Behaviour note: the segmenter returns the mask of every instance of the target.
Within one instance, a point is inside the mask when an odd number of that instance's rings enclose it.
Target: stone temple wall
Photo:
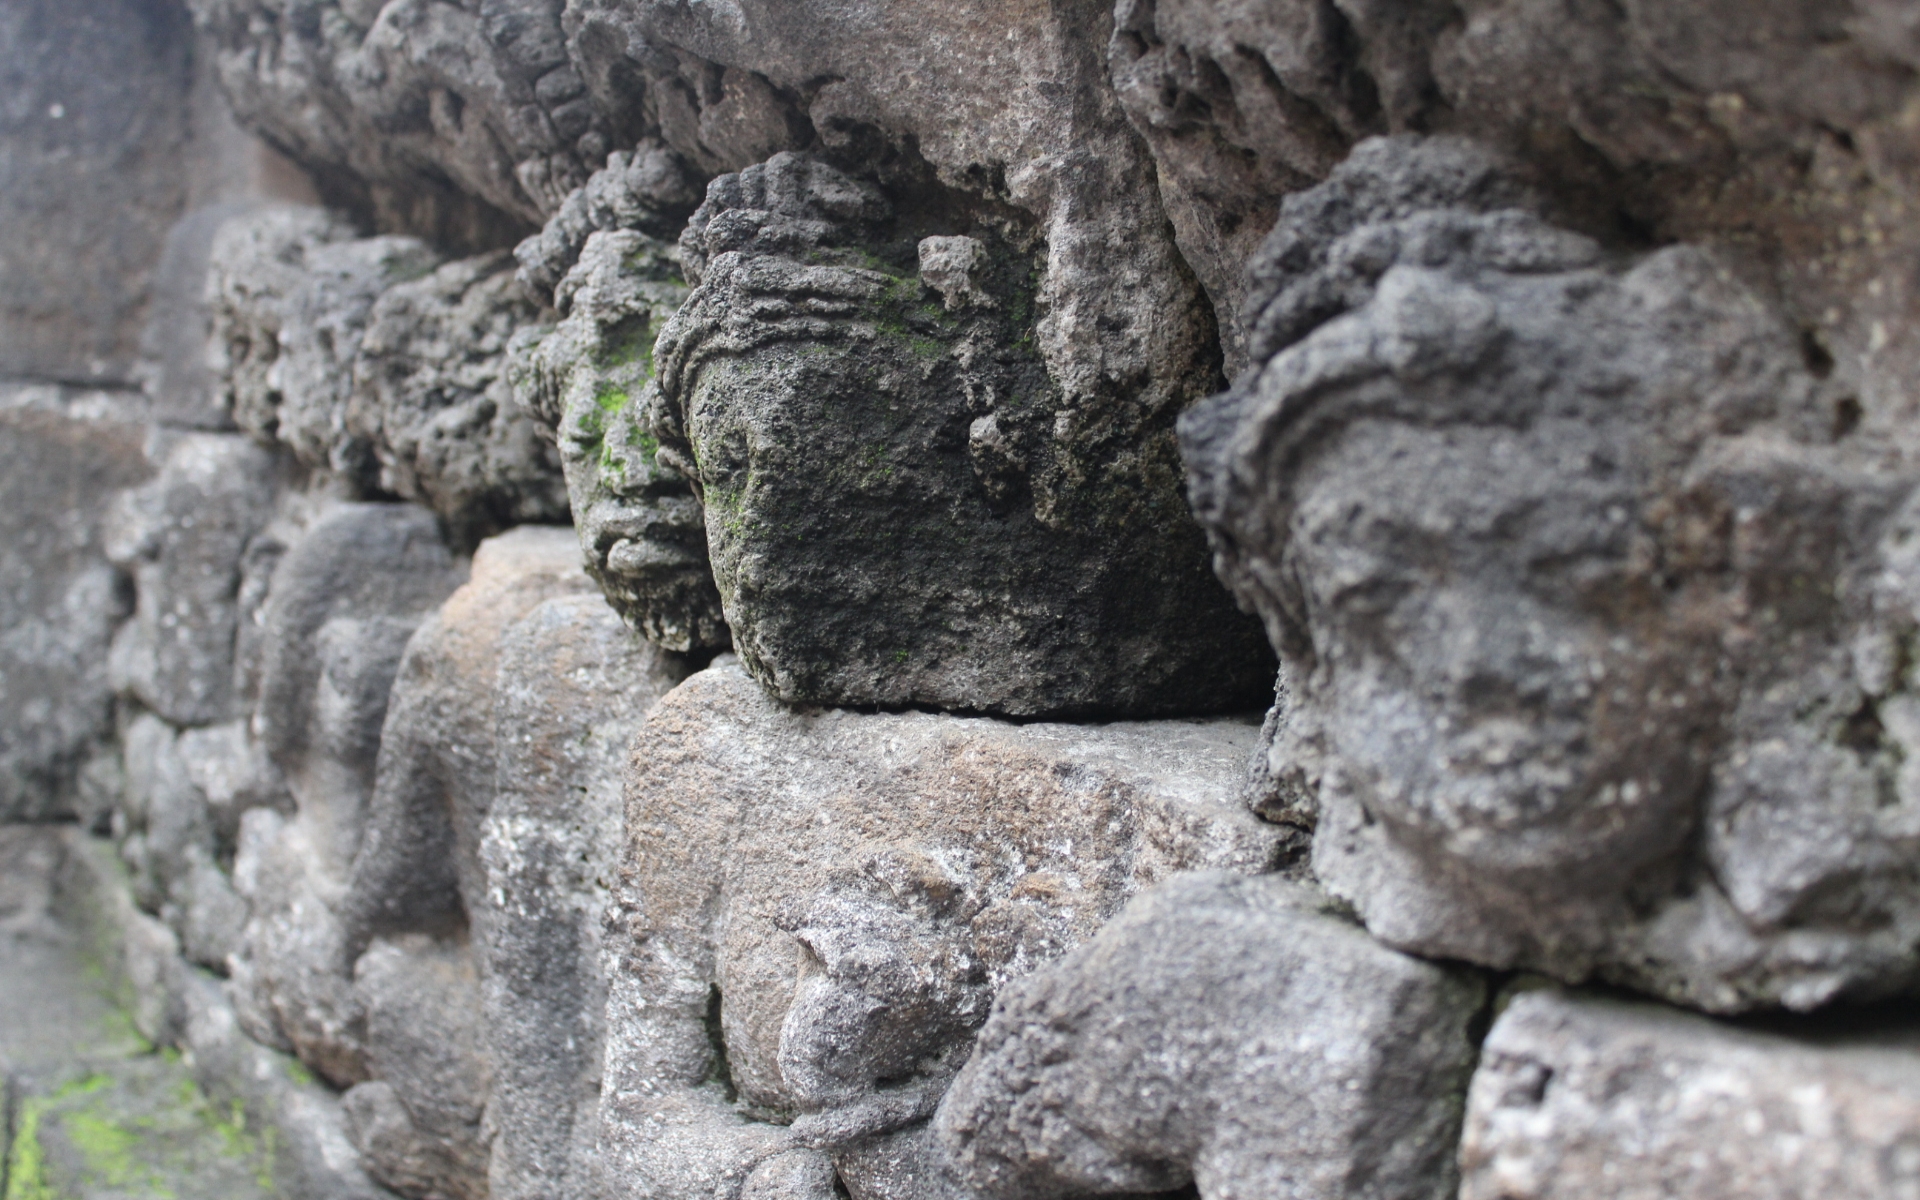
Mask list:
[[[0,816],[79,828],[152,1037],[191,1052],[206,1082],[286,1132],[282,1194],[428,1200],[1002,1200],[1145,1195],[1332,1200],[1920,1197],[1920,131],[1920,17],[1902,0],[1061,0],[81,0],[21,0],[0,25]]]

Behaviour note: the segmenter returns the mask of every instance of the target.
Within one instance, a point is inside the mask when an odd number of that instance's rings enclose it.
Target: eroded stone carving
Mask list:
[[[1074,407],[1035,346],[1036,298],[1025,247],[985,224],[926,238],[879,191],[811,158],[786,154],[713,184],[682,240],[685,270],[697,286],[663,331],[657,349],[659,460],[690,475],[703,504],[715,579],[742,661],[777,695],[792,702],[931,706],[1015,715],[1218,712],[1261,702],[1271,677],[1257,637],[1205,574],[1191,531],[1169,505],[1176,477],[1166,433],[1119,411]]]
[[[691,678],[662,701],[638,734],[627,778],[626,851],[610,930],[607,1064],[598,1167],[607,1188],[638,1188],[656,1196],[829,1196],[835,1174],[854,1197],[947,1195],[957,1186],[926,1123],[1001,987],[1091,936],[1135,891],[1177,871],[1205,866],[1252,872],[1272,866],[1285,836],[1231,803],[1256,729],[1232,720],[1074,727],[921,714],[796,713],[771,700],[738,664],[726,661]]]
[[[422,240],[405,237],[359,238],[342,216],[314,209],[274,208],[232,219],[220,229],[213,252],[214,344],[227,404],[238,424],[260,441],[287,446],[301,463],[339,479],[356,498],[396,496],[428,505],[445,518],[456,544],[463,547],[515,523],[560,520],[567,510],[559,462],[537,422],[514,402],[508,348],[517,332],[538,322],[540,313],[514,282],[514,263],[504,252],[447,262]]]
[[[373,1176],[408,1197],[549,1195],[578,1168],[599,1074],[599,1021],[605,993],[598,966],[598,929],[618,841],[619,772],[630,732],[651,703],[681,676],[676,662],[632,635],[593,593],[570,530],[523,526],[481,544],[469,580],[413,633],[391,689],[363,836],[334,911],[340,945],[330,971],[350,992],[365,1074],[345,1097],[355,1139]]]
[[[1470,972],[1423,962],[1381,947],[1312,889],[1282,877],[1196,872],[1175,877],[1135,899],[1090,942],[1002,991],[973,1054],[942,1103],[934,1123],[971,1195],[1027,1199],[1171,1191],[1192,1184],[1209,1200],[1286,1196],[1338,1200],[1352,1196],[1443,1199],[1453,1196],[1461,1098],[1477,1054],[1471,1027],[1487,996],[1484,984]]]
[[[1287,662],[1290,697],[1271,762],[1300,809],[1318,808],[1314,870],[1390,944],[1434,955],[1618,979],[1706,1009],[1818,1005],[1840,993],[1885,991],[1911,979],[1920,942],[1920,894],[1909,866],[1920,796],[1902,768],[1911,736],[1905,644],[1916,624],[1909,575],[1913,480],[1841,420],[1845,397],[1806,368],[1797,338],[1714,258],[1690,246],[1620,256],[1544,220],[1492,157],[1464,142],[1407,138],[1366,142],[1323,186],[1292,197],[1250,272],[1254,370],[1183,423],[1196,509],[1213,534],[1221,576],[1260,612]]]
[[[233,958],[236,1005],[251,1034],[268,1044],[294,1050],[313,1068],[341,1086],[366,1077],[359,1007],[352,998],[346,932],[340,907],[365,825],[391,685],[412,632],[461,580],[462,572],[443,543],[433,513],[407,504],[343,504],[328,511],[289,548],[274,570],[264,613],[263,663],[252,731],[284,777],[296,809],[290,818],[269,807],[254,808],[242,816],[233,879],[251,912],[240,953]]]
[[[702,510],[685,475],[659,459],[659,440],[648,430],[647,415],[653,393],[653,343],[666,319],[685,299],[676,250],[639,231],[618,229],[590,233],[554,296],[563,320],[536,342],[524,343],[516,367],[522,404],[554,426],[585,563],[613,607],[650,640],[672,652],[711,651],[729,645],[729,633],[708,563],[706,530]]]
[[[516,332],[537,322],[540,313],[519,291],[510,257],[503,252],[444,264],[426,276],[387,288],[372,306],[353,366],[353,395],[344,414],[347,429],[368,442],[377,465],[380,491],[430,506],[449,520],[456,543],[469,546],[481,537],[526,522],[564,521],[568,511],[564,482],[552,444],[533,418],[516,404],[508,372],[508,347]]]

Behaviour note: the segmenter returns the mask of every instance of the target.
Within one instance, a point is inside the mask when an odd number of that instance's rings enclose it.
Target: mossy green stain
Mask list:
[[[60,1124],[66,1137],[80,1156],[91,1179],[115,1188],[124,1188],[135,1184],[141,1176],[150,1174],[135,1162],[134,1153],[141,1143],[141,1136],[118,1122],[95,1111],[83,1110],[64,1115]]]
[[[46,1177],[46,1160],[44,1147],[40,1138],[40,1124],[47,1102],[29,1098],[22,1105],[7,1163],[7,1179],[4,1200],[60,1200]]]

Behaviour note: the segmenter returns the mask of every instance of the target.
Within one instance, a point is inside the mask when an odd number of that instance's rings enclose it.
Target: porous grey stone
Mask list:
[[[1473,972],[1422,962],[1380,946],[1310,889],[1286,879],[1204,872],[1177,876],[1136,898],[1090,942],[1004,990],[934,1121],[972,1195],[1031,1198],[1165,1191],[1193,1184],[1209,1200],[1269,1197],[1447,1199],[1455,1190],[1454,1159],[1465,1087],[1477,1054],[1472,1028],[1487,992]]]
[[[345,943],[335,971],[353,971],[354,1010],[364,1025],[366,1082],[352,1092],[358,1143],[373,1175],[405,1195],[556,1195],[589,1154],[604,992],[598,965],[598,929],[619,836],[619,763],[639,717],[684,673],[672,660],[631,633],[591,589],[571,530],[528,526],[488,539],[476,551],[471,578],[413,633],[391,690],[363,838],[337,909]]]
[[[602,967],[602,926],[618,867],[623,825],[622,778],[630,745],[646,713],[685,673],[685,664],[640,640],[593,594],[582,592],[547,599],[509,628],[501,639],[494,713],[501,736],[492,804],[481,827],[480,855],[487,891],[473,909],[474,940],[481,971],[481,1017],[494,1078],[489,1117],[496,1131],[491,1151],[490,1194],[498,1200],[586,1193],[592,1178],[601,1079],[607,983]]]
[[[508,627],[545,598],[586,587],[573,539],[565,529],[523,527],[480,544],[469,580],[425,620],[409,641],[390,694],[365,829],[338,908],[344,931],[343,953],[333,969],[352,972],[354,1010],[362,1022],[367,1076],[347,1097],[353,1135],[370,1174],[406,1197],[486,1196],[491,1132],[480,1127],[492,1076],[471,927],[474,907],[487,905],[490,889],[478,856],[480,833],[494,795],[498,742],[513,740],[498,728],[494,700],[500,638]]]
[[[362,239],[338,213],[277,206],[235,217],[216,236],[213,254],[214,354],[235,420],[259,440],[287,445],[304,464],[330,472],[360,497],[395,496],[425,504],[445,517],[455,544],[466,547],[515,523],[564,520],[568,509],[559,462],[537,421],[514,402],[506,353],[518,330],[538,323],[539,311],[514,283],[511,259],[498,253],[448,262],[418,239],[391,237]]]
[[[1284,196],[1319,183],[1366,136],[1426,128],[1441,104],[1431,62],[1434,38],[1457,16],[1457,9],[1434,0],[1120,0],[1115,9],[1108,64],[1120,103],[1153,152],[1161,198],[1184,258],[1206,289],[1219,323],[1227,372],[1235,375],[1247,364],[1247,330],[1243,327],[1244,265],[1271,228]]]
[[[327,510],[279,560],[265,606],[260,696],[251,729],[285,780],[296,810],[290,819],[270,808],[255,808],[242,817],[234,874],[236,887],[252,908],[241,951],[232,961],[237,1008],[250,1033],[270,1045],[293,1049],[313,1068],[342,1087],[365,1078],[362,1016],[351,994],[349,935],[342,909],[350,870],[365,826],[389,692],[410,634],[460,582],[462,572],[443,544],[433,514],[414,505],[345,503]]]
[[[635,736],[627,775],[625,852],[609,930],[606,1070],[597,1166],[603,1186],[665,1197],[732,1195],[818,1170],[783,1156],[805,1148],[830,1153],[842,1182],[855,1197],[897,1195],[916,1169],[931,1170],[925,1122],[968,1051],[996,990],[1087,938],[1137,890],[1179,870],[1207,867],[1257,872],[1274,864],[1284,838],[1233,803],[1256,728],[1229,720],[1069,726],[935,715],[789,711],[767,696],[738,664],[726,659],[670,692]]]
[[[152,471],[138,426],[111,419],[95,420],[32,408],[0,407],[0,606],[0,821],[55,819],[75,813],[80,776],[113,729],[109,649],[114,631],[131,606],[123,576],[107,561],[105,527],[113,494],[148,479]]]
[[[495,681],[499,640],[507,628],[544,600],[585,586],[570,537],[565,530],[526,526],[482,543],[467,581],[432,612],[411,636],[391,689],[378,742],[379,759],[362,838],[356,843],[349,897],[356,952],[377,933],[456,932],[468,923],[464,896],[479,897],[485,890],[478,855],[480,827],[488,812],[496,771]]]
[[[1313,867],[1392,946],[1579,979],[1593,972],[1714,1011],[1780,1003],[1799,1008],[1906,986],[1920,961],[1920,890],[1909,867],[1915,801],[1901,767],[1910,734],[1905,660],[1892,650],[1916,623],[1909,577],[1914,475],[1872,441],[1835,432],[1836,387],[1808,370],[1796,336],[1717,260],[1693,246],[1619,255],[1546,221],[1495,157],[1459,140],[1404,138],[1367,142],[1321,187],[1291,197],[1249,276],[1255,371],[1182,422],[1196,510],[1212,532],[1221,576],[1265,618],[1291,685],[1270,761],[1283,786],[1319,807]]]
[[[593,233],[631,230],[671,241],[703,198],[702,182],[677,155],[661,146],[651,145],[610,153],[604,166],[568,195],[538,233],[520,243],[513,252],[519,264],[518,279],[529,294],[565,307],[555,294],[561,282],[574,267]]]
[[[994,301],[952,311],[915,273],[922,255],[884,195],[814,159],[786,154],[714,183],[682,240],[685,267],[698,286],[664,328],[656,350],[659,396],[651,422],[663,462],[690,475],[703,504],[714,578],[742,661],[775,694],[791,702],[928,706],[1019,715],[1196,713],[1250,707],[1265,697],[1271,674],[1256,632],[1207,576],[1195,533],[1175,509],[1173,447],[1153,421],[1102,411],[1077,412],[1034,348],[1034,295],[1022,247],[982,227],[972,235],[993,246],[967,281]],[[940,244],[929,250],[943,287],[953,287]]]
[[[373,1079],[356,1085],[343,1097],[350,1133],[371,1176],[405,1197],[475,1200],[486,1197],[487,1131],[483,1127],[490,1071],[477,1021],[479,987],[472,956],[462,941],[413,934],[375,940],[354,965],[354,994],[365,1016],[366,1065]]]
[[[374,302],[392,285],[422,277],[440,264],[441,256],[419,239],[402,237],[356,238],[353,226],[340,215],[320,209],[275,206],[234,218],[219,230],[212,250],[209,287],[214,293],[212,339],[225,402],[240,428],[264,442],[284,444],[304,464],[336,472],[362,495],[377,488],[380,469],[368,440],[348,427],[347,416],[356,358]]]
[[[107,549],[114,562],[132,575],[136,600],[133,618],[117,634],[112,657],[116,687],[177,726],[207,725],[239,715],[234,655],[241,621],[252,614],[242,611],[243,562],[250,543],[271,517],[283,474],[273,455],[242,436],[196,432],[171,439],[156,479],[119,497],[115,504]]]
[[[194,963],[225,973],[228,956],[239,950],[242,932],[249,915],[245,902],[236,894],[226,869],[232,863],[240,811],[216,810],[194,776],[208,751],[219,752],[202,730],[182,735],[153,714],[142,714],[129,724],[122,735],[126,790],[121,810],[122,856],[133,872],[133,892],[142,907],[158,916],[179,937],[181,952]]]
[[[510,0],[479,13],[438,2],[329,2],[317,9],[282,0],[193,0],[192,10],[238,120],[311,169],[328,203],[349,206],[365,224],[421,232],[440,244],[469,252],[508,246],[585,176],[572,143],[597,125],[600,156],[606,153],[605,127],[587,106],[554,101],[566,64],[559,4],[546,0]],[[541,80],[551,80],[544,99],[535,92]]]
[[[1843,1019],[1806,1038],[1741,1029],[1654,1006],[1548,990],[1518,994],[1494,1024],[1469,1093],[1466,1133],[1461,1149],[1462,1200],[1575,1200],[1672,1196],[1782,1200],[1815,1197],[1920,1197],[1920,1042],[1907,1021]]]
[[[514,282],[512,260],[503,253],[447,263],[420,280],[399,283],[383,292],[369,313],[353,367],[354,393],[346,408],[346,428],[367,441],[378,463],[380,491],[428,505],[448,520],[455,542],[465,545],[520,523],[566,521],[568,511],[566,488],[551,439],[515,401],[507,370],[507,347],[517,330],[535,323],[539,315]]]
[[[0,377],[125,386],[132,377],[168,232],[189,198],[188,95],[193,75],[193,28],[181,6],[133,0],[23,0],[0,11],[0,90],[8,99],[0,118]]]
[[[666,649],[681,652],[724,649],[731,641],[709,566],[704,516],[686,476],[660,460],[658,440],[647,429],[647,413],[653,401],[653,342],[663,324],[685,299],[676,249],[634,230],[591,233],[554,297],[564,319],[537,341],[524,344],[517,366],[521,402],[554,425],[585,563],[613,607],[647,638]]]

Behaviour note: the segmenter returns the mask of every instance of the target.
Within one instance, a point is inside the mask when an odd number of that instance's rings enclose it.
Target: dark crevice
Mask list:
[[[732,1074],[725,1040],[723,1022],[723,999],[721,990],[717,983],[710,986],[703,1023],[712,1056],[709,1081],[720,1084],[727,1104],[736,1103],[739,1094]]]

